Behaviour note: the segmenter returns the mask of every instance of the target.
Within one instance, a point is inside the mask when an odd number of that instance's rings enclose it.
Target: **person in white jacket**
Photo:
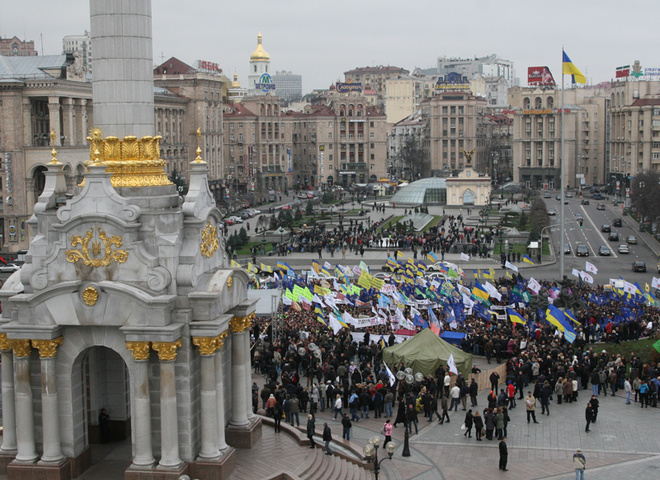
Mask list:
[[[624,384],[624,390],[626,393],[626,404],[630,404],[630,398],[632,390],[632,386],[628,378],[626,378]]]

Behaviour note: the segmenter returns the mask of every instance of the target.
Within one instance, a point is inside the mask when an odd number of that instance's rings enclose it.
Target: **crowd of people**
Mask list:
[[[505,363],[504,379],[493,371],[483,406],[474,379],[451,374],[446,366],[440,366],[434,373],[410,385],[396,379],[396,373],[406,365],[384,365],[381,350],[396,343],[395,328],[388,322],[361,329],[343,328],[336,333],[320,323],[314,311],[286,306],[278,318],[258,317],[253,324],[253,367],[267,379],[261,391],[254,385],[253,408],[298,427],[300,413],[310,414],[313,421],[318,412],[330,411],[335,419],[341,419],[344,438],[350,438],[351,424],[370,417],[387,419],[381,433],[391,439],[391,429],[401,425],[412,435],[417,433],[420,419],[443,424],[452,421],[451,412],[464,411],[463,432],[470,439],[475,432],[476,441],[505,441],[511,411],[524,405],[527,422],[537,423],[537,409],[546,416],[563,405],[587,399],[585,431],[598,419],[598,397],[624,392],[627,403],[656,408],[660,389],[660,373],[657,362],[644,361],[634,353],[629,357],[608,353],[609,344],[657,334],[659,311],[646,302],[624,301],[614,292],[586,284],[562,285],[555,282],[543,282],[541,295],[568,302],[578,300],[575,309],[577,339],[569,343],[552,324],[545,322],[541,311],[519,301],[520,289],[526,288],[526,279],[515,275],[493,282],[503,296],[494,305],[513,305],[527,323],[517,324],[496,315],[466,315],[450,327],[446,312],[440,305],[435,312],[444,326],[465,334],[461,349],[477,355],[484,355],[489,362]],[[365,289],[350,302],[336,307],[357,317],[361,313],[370,314],[377,303],[378,292]],[[430,311],[421,308],[420,314],[428,323]],[[409,286],[401,284],[401,291],[414,295]],[[404,315],[411,317],[411,309],[407,306]],[[356,331],[364,335],[354,337]]]

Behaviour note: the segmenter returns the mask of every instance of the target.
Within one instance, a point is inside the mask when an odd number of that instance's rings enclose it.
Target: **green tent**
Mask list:
[[[399,344],[384,349],[382,356],[385,363],[392,369],[395,364],[402,363],[407,367],[411,367],[414,373],[420,372],[426,376],[434,375],[437,368],[441,365],[446,365],[450,355],[452,353],[458,372],[468,379],[472,369],[472,355],[464,352],[438,337],[431,329],[427,328],[418,333],[413,337]]]

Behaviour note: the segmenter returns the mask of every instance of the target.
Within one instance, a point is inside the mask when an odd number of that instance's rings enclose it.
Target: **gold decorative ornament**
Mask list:
[[[199,352],[201,356],[206,356],[214,354],[217,348],[217,343],[215,337],[192,337],[193,344],[199,348]]]
[[[466,159],[466,166],[468,166],[468,168],[471,164],[472,158],[476,150],[476,149],[473,148],[471,151],[467,151],[463,149],[462,152],[464,156]]]
[[[132,354],[134,360],[148,360],[150,355],[150,341],[126,341],[126,347]]]
[[[12,348],[8,339],[7,340],[7,335],[6,333],[2,333],[1,335],[0,333],[0,351],[7,351],[12,349]]]
[[[158,354],[159,360],[164,361],[171,361],[176,359],[177,351],[182,345],[182,340],[180,339],[175,342],[153,342],[152,347]]]
[[[85,288],[82,294],[82,297],[86,305],[91,306],[95,305],[99,297],[99,293],[95,288],[90,286],[90,287]]]
[[[205,163],[201,156],[202,150],[201,152],[200,144],[201,128],[198,128],[196,133],[197,139],[197,146],[196,153],[197,155],[194,161],[194,163]]]
[[[71,246],[74,247],[81,245],[81,250],[65,250],[66,260],[71,263],[75,263],[81,259],[86,266],[94,268],[108,266],[112,260],[119,263],[126,263],[128,256],[128,251],[117,249],[122,246],[122,237],[114,235],[108,238],[105,231],[98,227],[98,236],[101,241],[92,241],[91,246],[91,253],[89,244],[94,235],[94,227],[87,231],[84,237],[72,235],[71,240]],[[94,258],[102,254],[103,252],[103,258]],[[118,248],[113,250],[112,245]]]
[[[228,331],[226,330],[220,334],[216,337],[215,338],[216,346],[216,350],[221,350],[224,344],[224,340],[228,335]]]
[[[10,345],[13,350],[16,357],[23,358],[29,357],[31,354],[31,347],[29,339],[8,339]]]
[[[228,277],[227,284],[227,288],[230,289],[231,289],[233,282],[233,275],[231,275]]]
[[[55,129],[52,129],[50,135],[51,141],[52,147],[53,147],[51,152],[52,158],[50,164],[56,165],[58,164],[62,164],[58,161],[57,156],[57,152],[55,148],[55,140],[56,134],[54,130]]]
[[[32,340],[32,346],[39,351],[40,358],[54,358],[57,352],[57,347],[62,344],[64,338],[60,337],[50,340]]]
[[[229,323],[230,329],[232,333],[240,333],[250,328],[252,321],[253,316],[254,318],[254,313],[251,314],[244,317],[233,317]]]
[[[216,226],[212,224],[210,220],[207,220],[207,224],[201,233],[202,241],[200,245],[200,250],[202,255],[209,258],[218,250],[219,246],[219,242],[217,228]]]
[[[100,129],[94,128],[87,139],[90,143],[90,161],[85,164],[89,166],[107,166],[106,171],[113,174],[111,178],[112,186],[116,188],[123,187],[140,187],[172,185],[165,171],[165,161],[160,158],[160,136],[146,136],[139,139],[134,136],[127,136],[122,140],[116,137],[111,136],[104,138]]]

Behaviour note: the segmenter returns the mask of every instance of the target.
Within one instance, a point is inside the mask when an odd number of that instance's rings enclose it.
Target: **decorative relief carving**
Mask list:
[[[224,344],[224,340],[228,335],[228,331],[224,331],[216,337],[215,338],[216,344],[216,348],[217,350],[221,350]]]
[[[99,297],[99,294],[96,288],[90,286],[85,288],[82,294],[82,297],[86,305],[91,306],[96,304]]]
[[[31,347],[29,339],[10,339],[8,341],[10,345],[13,350],[16,357],[23,358],[31,356]]]
[[[122,237],[115,235],[108,237],[101,227],[97,227],[99,241],[92,241],[94,234],[93,227],[87,231],[84,237],[72,235],[71,240],[71,246],[74,247],[81,245],[81,250],[65,250],[66,260],[71,263],[75,263],[81,259],[86,266],[94,268],[108,266],[112,260],[118,263],[126,263],[128,256],[128,251],[119,249],[122,245]],[[95,258],[102,254],[103,258]],[[114,251],[112,246],[116,246]],[[90,249],[90,240],[91,242],[91,252]]]
[[[254,318],[254,312],[244,317],[235,317],[231,319],[229,323],[230,329],[232,333],[240,333],[250,328],[252,321],[253,316]]]
[[[207,220],[206,227],[202,231],[201,238],[202,236],[202,242],[200,245],[200,250],[202,255],[209,258],[218,250],[219,246],[219,242],[217,228],[216,226],[212,224],[210,220]]]
[[[231,274],[228,278],[227,283],[227,288],[230,289],[231,289],[233,282],[233,277]]]
[[[134,360],[148,360],[150,355],[150,342],[146,341],[127,341],[126,346],[127,350],[131,351]]]
[[[156,266],[158,267],[150,268],[147,272],[147,284],[149,288],[155,291],[159,291],[164,289],[171,284],[172,277],[169,271],[165,268],[161,266]]]
[[[205,356],[212,355],[215,353],[217,346],[216,337],[193,337],[193,344],[199,348],[199,354]]]
[[[158,354],[160,361],[171,361],[176,359],[177,351],[182,345],[182,340],[180,339],[175,342],[152,342],[152,347]]]
[[[6,333],[2,333],[1,335],[0,333],[0,351],[4,351],[11,350],[12,348],[8,339],[7,340],[7,335]]]
[[[63,340],[62,336],[51,340],[32,340],[32,346],[38,350],[40,358],[54,358],[57,352],[57,347],[62,344]]]

